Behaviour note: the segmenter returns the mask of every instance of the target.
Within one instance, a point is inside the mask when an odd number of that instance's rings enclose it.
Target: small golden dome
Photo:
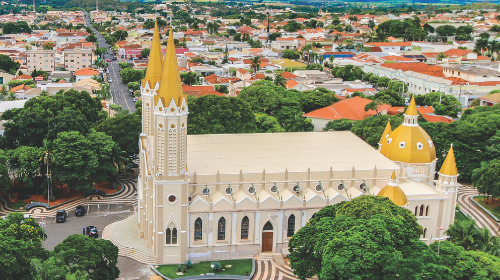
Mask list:
[[[388,158],[394,161],[409,163],[432,163],[436,158],[436,153],[434,144],[428,134],[419,126],[417,121],[418,117],[414,97],[413,97],[409,106],[406,112],[404,122],[387,137],[385,145],[382,146],[381,153]]]
[[[454,155],[453,146],[452,144],[451,147],[447,155],[439,172],[440,174],[448,176],[455,176],[459,175],[458,172]]]
[[[387,145],[387,139],[389,136],[391,132],[392,134],[392,129],[390,124],[390,120],[389,120],[382,134],[381,138],[378,143],[380,146],[380,150],[382,154],[385,149],[386,149]]]
[[[404,206],[408,204],[408,202],[406,196],[404,192],[398,185],[396,179],[395,172],[393,172],[390,182],[379,192],[377,196],[381,196],[389,198],[392,202],[398,206]]]

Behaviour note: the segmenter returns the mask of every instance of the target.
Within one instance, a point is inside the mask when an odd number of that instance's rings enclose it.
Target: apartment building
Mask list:
[[[52,50],[32,50],[27,52],[27,69],[30,73],[35,70],[40,70],[44,71],[49,72],[55,71],[55,52]]]
[[[86,49],[77,48],[73,49],[68,49],[64,50],[64,68],[72,72],[82,69],[92,67],[93,53],[92,49]]]

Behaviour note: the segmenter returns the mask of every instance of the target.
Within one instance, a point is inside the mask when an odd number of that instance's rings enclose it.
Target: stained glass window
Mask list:
[[[288,224],[287,237],[292,237],[294,233],[295,229],[295,217],[293,214],[289,216],[288,220]]]
[[[171,244],[171,231],[172,230],[168,229],[166,231],[166,244]]]
[[[177,244],[177,229],[175,228],[173,228],[172,233],[172,244]]]
[[[201,218],[197,218],[195,221],[195,231],[194,240],[197,241],[201,241],[202,239],[202,222]]]
[[[225,230],[226,222],[224,217],[222,217],[219,219],[218,226],[218,240],[225,240]]]
[[[248,239],[249,233],[249,220],[247,216],[246,216],[242,219],[241,230],[241,239]]]

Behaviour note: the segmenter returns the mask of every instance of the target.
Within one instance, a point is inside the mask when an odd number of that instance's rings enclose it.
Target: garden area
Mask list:
[[[177,264],[169,265],[160,265],[155,267],[158,271],[166,277],[173,279],[190,276],[211,275],[227,275],[246,276],[250,276],[253,264],[251,259],[243,259],[239,260],[231,260],[211,261],[207,261],[195,263],[188,260],[185,264],[181,265]]]
[[[466,216],[463,216],[465,215],[461,212],[460,211],[456,211],[455,218],[455,224],[458,221],[464,221],[468,220]]]
[[[487,196],[474,196],[473,199],[486,209],[493,214],[499,219],[500,219],[500,200],[490,196],[488,198],[488,203],[486,203]]]

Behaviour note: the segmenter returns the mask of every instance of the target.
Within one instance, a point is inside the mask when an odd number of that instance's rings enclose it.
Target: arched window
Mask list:
[[[424,206],[423,203],[420,207],[420,209],[419,216],[423,216],[424,212]]]
[[[427,228],[426,227],[423,231],[423,238],[426,238],[426,232]]]
[[[289,216],[288,221],[287,237],[292,237],[294,235],[295,227],[295,217],[293,214]]]
[[[195,227],[194,240],[197,241],[201,241],[202,239],[202,222],[201,218],[197,218],[195,221]]]
[[[177,229],[175,228],[173,228],[172,233],[172,244],[177,244]]]
[[[429,206],[426,206],[426,209],[425,216],[428,216],[429,210]]]
[[[273,228],[272,224],[268,221],[264,226],[263,230],[265,231],[269,230],[273,230]]]
[[[417,216],[418,210],[418,206],[415,206],[415,216]]]
[[[166,244],[171,244],[171,231],[168,227],[168,229],[166,229]]]
[[[241,239],[248,239],[249,233],[249,220],[247,216],[246,216],[242,219],[241,230]]]
[[[225,230],[226,222],[224,217],[221,217],[218,222],[218,240],[225,240]]]

